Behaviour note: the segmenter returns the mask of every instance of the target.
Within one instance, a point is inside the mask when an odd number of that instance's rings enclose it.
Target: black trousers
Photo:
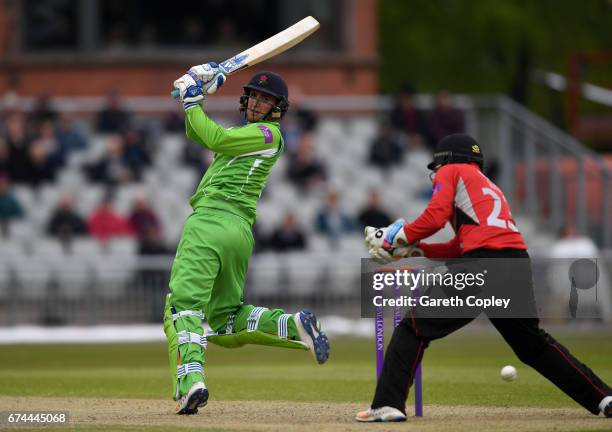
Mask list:
[[[522,362],[532,367],[578,403],[595,415],[599,414],[599,404],[604,397],[612,394],[612,389],[597,376],[593,371],[573,356],[567,349],[539,327],[539,318],[499,318],[489,317],[490,321]],[[431,341],[442,338],[463,327],[473,320],[477,316],[454,318],[419,317],[418,313],[406,316],[395,329],[385,355],[383,368],[371,407],[391,406],[405,413],[406,400],[414,379],[416,367],[422,359],[425,351]],[[527,252],[520,250],[507,250],[497,251],[481,249],[464,255],[464,257],[485,258],[528,258]],[[530,265],[528,260],[524,260],[527,266],[521,277],[517,276],[522,286],[515,288],[525,291],[529,296],[533,296]]]

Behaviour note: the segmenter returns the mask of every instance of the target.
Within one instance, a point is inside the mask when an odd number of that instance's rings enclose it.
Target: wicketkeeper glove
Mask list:
[[[378,248],[382,248],[388,251],[390,251],[396,248],[408,246],[408,242],[403,229],[405,221],[402,217],[387,227],[378,228],[367,226],[365,229],[365,240],[371,247]]]
[[[400,218],[391,225],[383,228],[377,228],[369,226],[365,228],[365,242],[369,249],[369,253],[371,257],[379,262],[388,262],[406,257],[417,256],[423,256],[423,251],[414,244],[409,244],[404,231],[405,220]]]

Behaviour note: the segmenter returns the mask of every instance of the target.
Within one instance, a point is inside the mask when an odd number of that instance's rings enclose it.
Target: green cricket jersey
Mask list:
[[[206,115],[201,107],[197,106],[186,112],[186,133],[188,137],[215,153],[213,161],[200,183],[190,202],[193,209],[204,207],[222,209],[238,215],[253,224],[256,217],[256,204],[264,188],[272,168],[282,152],[284,146],[278,122],[263,121],[226,129],[217,124]]]

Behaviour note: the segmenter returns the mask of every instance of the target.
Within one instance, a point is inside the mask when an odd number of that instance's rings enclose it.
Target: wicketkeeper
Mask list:
[[[287,85],[279,75],[271,72],[258,72],[244,87],[244,93],[240,98],[240,111],[245,113],[247,125],[226,129],[213,122],[203,110],[205,95],[214,93],[227,79],[215,62],[192,67],[185,75],[174,82],[185,110],[186,133],[189,138],[215,153],[214,160],[206,172],[190,202],[193,211],[186,221],[171,272],[170,293],[167,297],[164,316],[164,330],[168,340],[170,365],[178,414],[194,414],[207,403],[209,393],[204,383],[205,352],[208,341],[227,347],[237,347],[246,344],[257,344],[310,350],[319,364],[328,360],[329,344],[314,314],[306,310],[290,315],[281,310],[243,304],[243,293],[249,258],[252,253],[254,242],[251,229],[256,217],[256,205],[272,169],[284,148],[279,122],[289,107]],[[212,330],[213,334],[203,335],[202,321],[205,317]]]
[[[436,147],[433,160],[428,166],[434,173],[432,198],[424,212],[412,223],[397,223],[385,228],[366,227],[366,241],[374,258],[385,260],[397,256],[411,256],[413,247],[421,249],[427,258],[442,259],[463,257],[476,259],[501,258],[512,259],[520,267],[504,272],[504,281],[521,298],[534,299],[530,263],[526,245],[514,221],[502,191],[482,171],[484,160],[480,145],[470,135],[454,134],[443,138]],[[491,322],[521,361],[532,367],[590,412],[597,415],[601,412],[607,417],[612,417],[612,389],[589,368],[578,360],[561,344],[539,327],[537,312],[529,317],[509,318],[488,316]],[[357,421],[402,421],[406,419],[406,400],[418,365],[431,341],[444,337],[468,324],[475,316],[439,318],[423,316],[418,308],[401,322],[395,330],[385,355],[383,368],[370,409],[357,414]],[[448,243],[430,244],[420,242],[444,227],[450,221],[456,236]]]

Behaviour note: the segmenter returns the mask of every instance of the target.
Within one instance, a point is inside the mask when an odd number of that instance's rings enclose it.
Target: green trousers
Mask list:
[[[203,334],[202,319],[206,319],[213,331],[225,335],[240,335],[240,341],[220,345],[231,347],[249,343],[283,346],[278,340],[300,341],[292,316],[279,309],[270,309],[243,304],[243,293],[249,258],[252,253],[254,242],[250,224],[241,217],[225,211],[209,208],[198,208],[187,219],[172,268],[170,283],[170,293],[167,298],[164,316],[164,330],[168,340],[171,374],[174,387],[173,397],[177,399],[186,394],[193,383],[204,379],[204,365],[207,340]],[[289,343],[284,346],[295,348]],[[225,336],[216,339],[224,340]]]

